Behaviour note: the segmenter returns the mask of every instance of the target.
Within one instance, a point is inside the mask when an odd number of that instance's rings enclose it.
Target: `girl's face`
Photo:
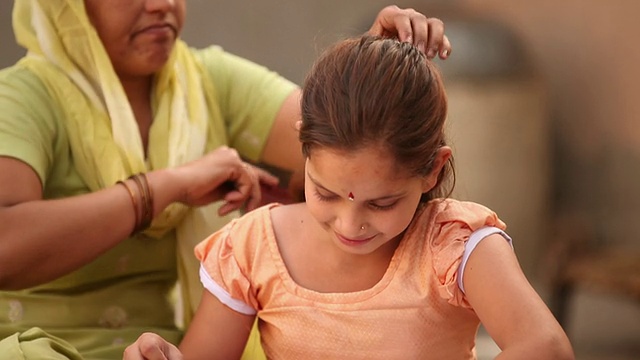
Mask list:
[[[397,238],[409,225],[419,204],[422,193],[428,191],[434,186],[437,176],[417,177],[401,171],[392,157],[377,147],[368,147],[354,153],[318,148],[314,149],[306,162],[305,192],[307,205],[312,215],[326,231],[337,247],[346,252],[354,254],[370,254],[385,244]]]
[[[105,47],[117,74],[122,78],[130,77],[147,76],[159,71],[168,59],[177,38],[182,28],[185,16],[185,0],[84,0],[87,13]]]

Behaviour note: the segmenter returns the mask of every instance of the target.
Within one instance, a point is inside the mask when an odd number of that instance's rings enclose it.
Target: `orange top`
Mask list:
[[[248,314],[257,314],[264,349],[267,357],[277,359],[333,359],[338,358],[361,359],[475,359],[475,337],[480,321],[467,302],[457,283],[457,274],[466,242],[472,232],[484,226],[505,227],[494,212],[478,204],[447,199],[431,201],[419,209],[394,254],[386,272],[378,283],[371,288],[363,291],[344,293],[321,293],[304,288],[295,283],[289,274],[278,249],[270,216],[270,209],[280,205],[272,204],[253,211],[234,221],[196,246],[196,256],[202,261],[201,276],[204,285],[226,305],[237,311]]]

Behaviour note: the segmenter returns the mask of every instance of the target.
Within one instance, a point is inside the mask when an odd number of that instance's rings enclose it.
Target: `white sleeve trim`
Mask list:
[[[206,271],[203,265],[201,263],[199,272],[200,274],[200,279],[205,288],[211,293],[218,298],[218,300],[230,308],[240,313],[247,315],[254,315],[258,312],[249,305],[242,301],[232,298],[230,294],[210,277]]]
[[[461,262],[458,269],[458,275],[457,280],[459,287],[463,293],[465,292],[463,282],[464,271],[469,257],[479,243],[485,238],[490,235],[495,234],[499,234],[505,238],[513,249],[512,239],[502,230],[496,227],[484,227],[475,231],[470,235],[468,240],[465,245],[465,249],[462,258]]]

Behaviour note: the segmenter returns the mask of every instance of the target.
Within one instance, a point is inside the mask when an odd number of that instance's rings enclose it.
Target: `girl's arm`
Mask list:
[[[231,309],[222,303],[208,291],[204,291],[200,304],[184,338],[179,346],[185,359],[240,359],[251,331],[255,316],[242,314]]]
[[[503,352],[496,359],[549,359],[558,360],[575,358],[571,345],[565,333],[546,305],[526,279],[521,269],[514,253],[508,242],[500,235],[494,234],[481,241],[470,256],[465,268],[463,280],[466,297],[475,310],[484,326]]]
[[[144,333],[132,344],[125,349],[122,360],[181,360],[185,359],[192,360],[204,359],[208,360],[223,359],[240,359],[251,331],[255,316],[241,314],[229,308],[223,304],[213,295],[205,290],[202,297],[201,302],[180,346],[180,350],[156,334],[152,333]]]

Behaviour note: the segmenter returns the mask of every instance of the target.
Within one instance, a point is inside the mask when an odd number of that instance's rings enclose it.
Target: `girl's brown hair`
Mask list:
[[[447,98],[440,75],[435,66],[413,45],[393,39],[365,36],[344,40],[324,52],[314,65],[303,84],[302,107],[302,124],[299,135],[304,156],[309,157],[315,147],[324,147],[344,151],[355,151],[372,145],[385,147],[397,162],[399,168],[417,176],[425,176],[431,172],[436,152],[445,144],[444,125],[447,113]],[[438,176],[438,181],[432,190],[423,196],[423,201],[450,195],[454,179],[453,163],[451,158]],[[451,182],[447,190],[443,182]]]

